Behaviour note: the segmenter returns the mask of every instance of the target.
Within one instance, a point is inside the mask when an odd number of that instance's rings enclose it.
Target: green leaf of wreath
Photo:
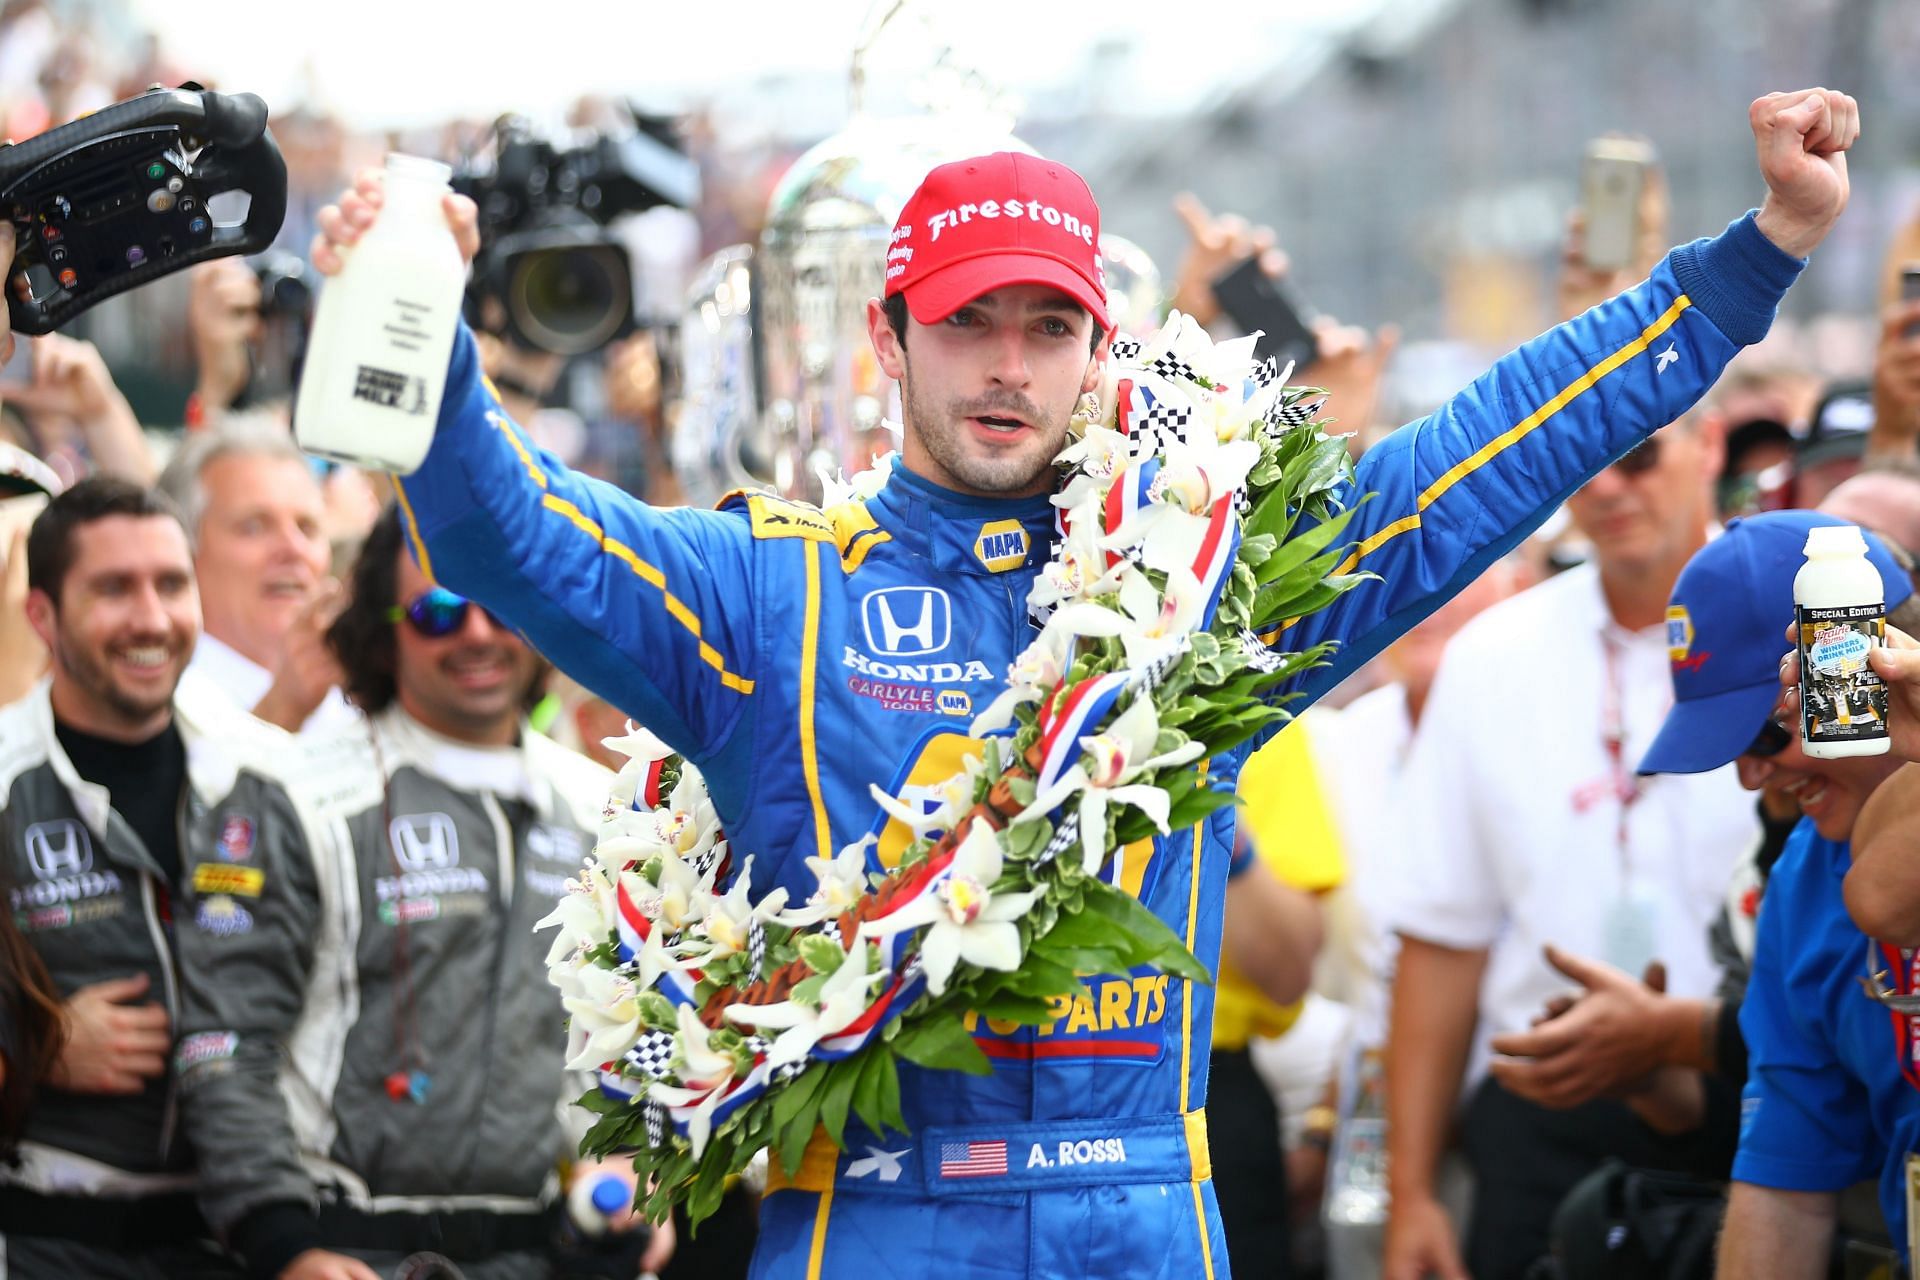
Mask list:
[[[822,1091],[820,1108],[821,1123],[836,1147],[844,1148],[844,1130],[854,1091],[861,1073],[861,1064],[856,1058],[829,1064],[829,1079]]]
[[[1093,882],[1084,901],[1083,910],[1098,914],[1148,942],[1155,950],[1151,962],[1167,973],[1211,986],[1212,976],[1171,929],[1135,898],[1103,882]]]
[[[892,1044],[895,1053],[923,1067],[944,1070],[954,1070],[973,1075],[986,1075],[992,1072],[992,1065],[967,1031],[958,1013],[945,1015],[930,1015],[925,1022],[902,1033]]]
[[[998,992],[986,998],[975,1002],[975,1012],[991,1020],[1038,1026],[1050,1024],[1057,1017],[1054,1006],[1045,998],[1021,995],[1005,992]]]

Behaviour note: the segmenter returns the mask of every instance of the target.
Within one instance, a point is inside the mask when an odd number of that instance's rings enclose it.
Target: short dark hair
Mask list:
[[[58,604],[61,588],[74,559],[74,533],[83,526],[114,516],[142,518],[159,517],[181,522],[177,508],[162,493],[114,476],[99,473],[84,479],[53,498],[32,524],[27,541],[28,586],[43,591]]]
[[[375,523],[362,544],[349,573],[349,600],[328,630],[325,639],[342,668],[346,698],[368,715],[379,714],[392,704],[397,695],[396,673],[397,649],[390,613],[397,597],[398,561],[404,538],[398,507],[390,505]]]
[[[882,304],[884,313],[902,349],[906,349],[906,333],[909,314],[904,293],[894,293],[884,298]],[[1092,327],[1089,349],[1089,355],[1097,350],[1105,334],[1096,322]],[[1073,303],[1074,308],[1090,318],[1090,313],[1077,303]]]

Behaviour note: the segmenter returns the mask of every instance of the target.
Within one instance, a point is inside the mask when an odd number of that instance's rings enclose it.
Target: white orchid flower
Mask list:
[[[1057,611],[1043,630],[1043,639],[1050,630],[1064,636],[1120,637],[1130,667],[1144,666],[1178,649],[1201,620],[1206,602],[1202,585],[1189,568],[1169,569],[1164,594],[1140,571],[1130,566],[1123,576],[1118,592],[1118,610],[1096,602],[1080,602]]]
[[[1067,521],[1067,535],[1035,580],[1028,596],[1030,605],[1046,608],[1059,606],[1109,593],[1118,586],[1123,564],[1109,564],[1110,557],[1102,545],[1103,538],[1099,494],[1090,494],[1081,504],[1071,509]]]
[[[693,966],[692,961],[682,959],[667,950],[665,943],[667,931],[661,928],[651,928],[648,933],[635,960],[634,982],[641,991],[651,990],[665,973],[676,970],[683,971]]]
[[[1164,788],[1132,781],[1152,771],[1189,763],[1205,753],[1204,743],[1190,741],[1160,756],[1153,753],[1159,733],[1157,714],[1150,696],[1141,691],[1104,732],[1081,738],[1084,760],[1073,765],[1014,819],[1015,823],[1046,815],[1078,794],[1079,833],[1083,851],[1083,866],[1088,874],[1096,874],[1105,858],[1107,809],[1110,804],[1127,804],[1144,812],[1165,835],[1171,800]]]
[[[1176,310],[1171,312],[1155,335],[1128,366],[1149,370],[1161,356],[1171,356],[1185,363],[1215,386],[1238,387],[1257,367],[1255,353],[1257,334],[1217,343],[1194,318]],[[1120,376],[1126,376],[1126,369],[1121,369]]]
[[[1040,890],[995,894],[991,888],[1000,878],[1004,861],[997,836],[987,824],[975,822],[956,849],[946,880],[888,915],[860,926],[863,937],[882,937],[924,925],[927,929],[919,951],[931,994],[941,996],[960,960],[981,968],[1008,971],[1017,967],[1021,959],[1017,923],[1041,894]]]
[[[704,878],[688,863],[674,856],[667,856],[661,863],[661,881],[659,887],[659,921],[673,931],[678,932],[693,926],[706,915],[711,905],[711,872]]]
[[[938,800],[935,807],[928,810],[893,796],[876,785],[870,785],[870,794],[883,811],[912,831],[918,837],[950,829],[958,819],[973,807],[977,783],[985,768],[984,754],[967,754],[962,757],[962,769],[931,789],[930,799]]]
[[[842,914],[860,900],[867,891],[866,870],[867,851],[877,838],[870,834],[857,841],[846,845],[833,857],[809,856],[804,861],[818,881],[818,887],[805,904],[778,916],[775,922],[789,928],[806,928]]]
[[[871,1003],[873,986],[889,975],[882,969],[869,969],[870,948],[860,940],[823,983],[817,1008],[793,999],[769,1005],[730,1004],[725,1011],[728,1019],[759,1028],[780,1029],[767,1051],[767,1064],[771,1069],[804,1059],[818,1041],[839,1033],[865,1013]]]
[[[1013,724],[1013,710],[1019,705],[1039,702],[1060,684],[1068,667],[1074,632],[1050,625],[1010,664],[1007,687],[973,720],[969,733],[978,738]]]
[[[678,1027],[675,1037],[675,1061],[682,1087],[655,1082],[648,1087],[649,1096],[664,1105],[678,1109],[694,1107],[692,1114],[687,1117],[688,1135],[695,1157],[700,1156],[711,1133],[713,1111],[724,1098],[736,1071],[733,1056],[711,1048],[708,1032],[691,1006],[681,1005],[677,1009]]]
[[[703,963],[746,950],[753,920],[775,920],[787,901],[788,893],[784,887],[777,887],[757,904],[751,900],[751,872],[753,860],[750,856],[727,894],[711,898],[709,908],[702,920],[699,932],[704,937],[705,947],[697,951],[697,959]]]
[[[629,720],[624,735],[602,739],[603,746],[628,758],[619,770],[611,790],[611,798],[616,812],[631,804],[650,767],[655,763],[673,754],[673,750],[651,732]]]
[[[1102,425],[1089,428],[1083,437],[1071,443],[1055,457],[1056,464],[1074,468],[1073,473],[1065,486],[1051,499],[1054,505],[1067,509],[1074,509],[1091,496],[1097,500],[1103,496],[1112,479],[1131,462],[1135,441],[1117,428]]]
[[[850,478],[837,469],[830,474],[823,464],[814,471],[822,484],[822,509],[828,509],[852,501],[862,501],[875,497],[887,481],[899,456],[896,450],[873,456],[868,467],[858,471]],[[900,434],[899,425],[883,421],[882,426],[891,430],[897,438]]]
[[[571,1028],[575,1036],[572,1055],[565,1065],[567,1070],[588,1070],[620,1058],[637,1042],[642,1028],[637,998],[644,989],[627,976],[610,969],[589,965],[577,968],[572,976],[573,994],[563,996],[562,1005],[571,1016]]]
[[[557,901],[553,910],[533,925],[536,932],[558,925],[558,930],[546,959],[548,966],[605,942],[614,931],[617,909],[614,880],[597,860],[589,859],[578,876],[566,882],[567,891]]]

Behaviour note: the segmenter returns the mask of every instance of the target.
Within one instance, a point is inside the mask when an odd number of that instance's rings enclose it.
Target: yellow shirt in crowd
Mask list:
[[[1246,762],[1239,779],[1240,823],[1254,842],[1261,862],[1282,882],[1309,892],[1321,892],[1338,886],[1347,874],[1337,824],[1314,761],[1307,721],[1296,718]],[[1301,1002],[1280,1006],[1258,991],[1223,955],[1216,989],[1213,1044],[1216,1049],[1242,1050],[1252,1038],[1282,1035],[1300,1014]]]

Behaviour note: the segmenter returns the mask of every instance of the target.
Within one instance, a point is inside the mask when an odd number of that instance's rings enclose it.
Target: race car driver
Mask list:
[[[433,450],[399,488],[422,568],[444,585],[485,603],[580,681],[627,709],[704,770],[733,845],[756,855],[756,887],[815,888],[802,858],[828,855],[867,830],[874,782],[905,793],[954,773],[970,715],[998,693],[1008,661],[1028,644],[1027,587],[1049,553],[1054,458],[1076,400],[1098,384],[1108,339],[1095,201],[1071,169],[1036,157],[995,154],[935,168],[903,209],[889,252],[885,299],[869,302],[868,328],[881,368],[901,382],[905,422],[902,458],[876,496],[825,511],[761,494],[735,494],[716,512],[652,509],[534,449],[482,381],[470,335],[458,337]],[[903,1069],[905,1136],[850,1133],[845,1153],[817,1140],[795,1178],[774,1180],[763,1209],[756,1276],[1225,1275],[1226,1265],[1203,1139],[1210,993],[1152,972],[1089,978],[1052,1027],[975,1029],[996,1070],[986,1078]],[[1768,197],[1716,238],[1675,248],[1644,283],[1515,351],[1434,414],[1377,445],[1359,464],[1351,562],[1381,577],[1274,638],[1286,650],[1337,638],[1338,658],[1297,682],[1295,708],[1335,683],[1510,548],[1591,475],[1690,406],[1738,349],[1764,335],[1778,301],[1847,202],[1845,151],[1858,132],[1857,107],[1843,94],[1820,90],[1760,98],[1749,111]],[[1157,840],[1149,856],[1128,859],[1124,884],[1213,964],[1230,843],[1197,827]],[[315,265],[334,272],[382,203],[374,174],[322,214]],[[478,248],[472,206],[450,196],[447,211],[464,253]],[[1230,782],[1234,761],[1215,761],[1215,781]]]

